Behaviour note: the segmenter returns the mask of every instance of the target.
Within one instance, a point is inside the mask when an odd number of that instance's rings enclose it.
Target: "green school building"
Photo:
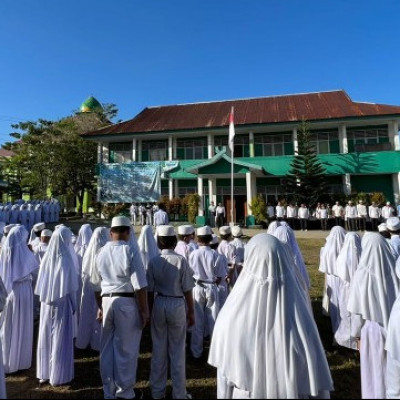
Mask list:
[[[327,171],[328,193],[383,192],[388,200],[399,202],[400,170],[400,149],[399,134],[400,106],[354,102],[344,90],[334,91],[221,101],[188,104],[147,107],[131,120],[111,125],[93,132],[84,133],[83,137],[98,142],[98,164],[117,163],[121,164],[151,161],[170,162],[171,167],[163,173],[161,181],[161,194],[173,198],[196,192],[201,196],[199,215],[204,215],[211,200],[216,204],[221,201],[229,211],[231,198],[231,155],[228,149],[229,110],[234,107],[235,121],[234,162],[234,222],[245,221],[247,216],[251,215],[250,202],[258,194],[264,194],[268,202],[286,197],[282,186],[282,179],[287,173],[298,146],[297,131],[303,119],[308,122],[318,156]]]

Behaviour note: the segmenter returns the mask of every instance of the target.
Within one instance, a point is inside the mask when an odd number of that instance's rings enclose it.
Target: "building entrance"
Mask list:
[[[233,215],[234,223],[244,226],[247,214],[247,195],[234,195],[233,200]],[[224,196],[224,204],[226,212],[226,220],[228,224],[231,222],[231,196]]]

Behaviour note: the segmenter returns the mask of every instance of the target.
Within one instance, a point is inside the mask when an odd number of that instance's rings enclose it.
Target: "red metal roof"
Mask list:
[[[0,157],[10,157],[14,156],[15,153],[11,151],[4,149],[0,148]]]
[[[247,99],[163,106],[146,108],[133,119],[106,127],[92,132],[84,133],[85,136],[172,131],[225,127],[229,125],[229,112],[233,105],[235,116],[235,126],[257,124],[295,122],[305,120],[309,121],[344,118],[400,114],[400,106],[353,102],[344,90],[321,92]]]

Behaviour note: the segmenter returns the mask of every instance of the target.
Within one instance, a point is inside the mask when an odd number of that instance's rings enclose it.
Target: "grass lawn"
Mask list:
[[[338,347],[333,347],[330,319],[321,315],[321,295],[325,277],[318,270],[320,249],[325,243],[325,239],[299,239],[298,241],[304,256],[308,269],[312,285],[310,293],[312,301],[315,317],[326,352],[336,390],[331,394],[332,398],[361,398],[360,386],[359,357],[357,352]],[[89,350],[85,351],[77,350],[75,364],[75,379],[70,385],[54,388],[48,385],[39,387],[35,374],[36,367],[26,371],[22,371],[7,377],[7,389],[9,398],[87,398],[102,398],[103,395],[97,353]],[[187,382],[188,392],[192,394],[193,398],[216,398],[216,370],[205,362],[192,362],[189,357],[187,361]],[[148,381],[149,375],[151,354],[150,335],[149,328],[145,328],[141,344],[141,352],[138,366],[137,387],[142,388],[146,398],[151,398]]]

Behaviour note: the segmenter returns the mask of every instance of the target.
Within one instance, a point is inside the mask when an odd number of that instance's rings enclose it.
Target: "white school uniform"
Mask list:
[[[133,388],[136,382],[137,361],[139,354],[139,349],[142,332],[142,324],[137,303],[133,297],[109,297],[113,293],[129,293],[133,296],[134,292],[147,286],[145,271],[138,247],[131,245],[124,241],[110,241],[100,251],[96,259],[97,273],[101,280],[100,284],[92,281],[95,285],[95,292],[101,289],[103,312],[103,328],[101,340],[100,368],[105,399],[119,397],[130,398],[134,397]]]
[[[15,226],[10,231],[5,242],[0,255],[0,275],[8,294],[5,306],[0,316],[0,334],[3,352],[3,360],[5,373],[11,373],[31,367],[32,359],[33,331],[33,296],[31,275],[33,271],[37,270],[38,264],[34,256],[27,246],[28,232],[23,226]]]
[[[173,398],[177,399],[186,398],[186,368],[185,364],[186,320],[186,306],[184,294],[194,288],[193,272],[185,258],[171,250],[162,250],[161,255],[151,259],[147,273],[148,291],[156,293],[151,318],[151,331],[153,347],[152,352],[150,382],[153,398],[164,398],[167,382],[168,360],[170,364],[173,394]]]
[[[74,377],[74,348],[73,344],[74,332],[74,322],[73,315],[76,309],[76,293],[78,289],[80,277],[77,273],[77,258],[71,245],[72,231],[66,227],[58,227],[53,233],[40,267],[35,293],[40,296],[41,306],[39,329],[39,335],[37,347],[37,378],[43,381],[48,381],[52,386],[60,385],[70,382]]]
[[[207,324],[208,333],[212,336],[214,325],[219,311],[218,300],[218,292],[216,284],[216,280],[225,278],[226,271],[223,263],[217,252],[213,250],[208,246],[200,246],[198,249],[192,252],[189,257],[189,264],[194,272],[194,277],[196,281],[196,285],[193,290],[194,305],[195,313],[195,324],[192,331],[191,344],[191,352],[195,358],[201,357],[203,350],[203,342],[205,327]]]
[[[391,252],[389,244],[379,233],[367,232],[362,239],[362,252],[357,270],[353,278],[348,301],[348,311],[354,314],[359,314],[364,321],[364,325],[357,334],[361,341],[360,356],[362,398],[384,398],[386,394],[385,372],[386,358],[385,345],[386,333],[391,309],[399,293],[399,282],[395,272],[395,260]]]

